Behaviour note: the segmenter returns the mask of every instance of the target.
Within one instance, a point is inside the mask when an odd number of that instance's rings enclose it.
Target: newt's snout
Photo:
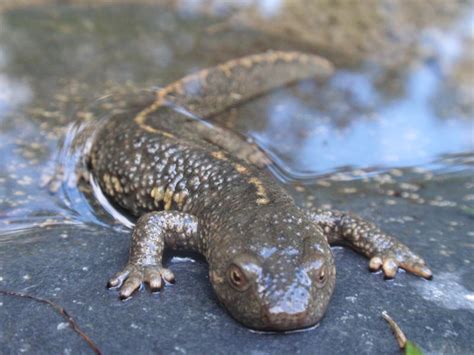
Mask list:
[[[296,300],[283,298],[275,304],[262,307],[262,317],[265,324],[265,328],[269,330],[277,330],[281,331],[288,330],[299,329],[311,326],[315,324],[319,321],[311,311],[310,305],[311,303],[311,295],[306,290],[302,290]]]
[[[312,269],[309,273],[305,268],[291,272],[277,275],[273,274],[266,290],[262,299],[262,317],[265,324],[264,328],[268,330],[276,330],[281,331],[299,329],[311,326],[319,322],[325,312],[321,308],[326,309],[323,305],[330,300],[326,295],[327,291],[316,286]]]

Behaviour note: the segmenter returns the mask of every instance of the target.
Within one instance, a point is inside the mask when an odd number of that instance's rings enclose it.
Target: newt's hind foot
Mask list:
[[[175,279],[171,270],[158,265],[138,265],[128,264],[124,269],[109,280],[108,284],[108,288],[120,288],[120,292],[119,294],[121,299],[126,299],[130,297],[134,291],[140,288],[143,283],[147,283],[149,286],[152,292],[159,291],[163,286],[163,281],[173,283]]]

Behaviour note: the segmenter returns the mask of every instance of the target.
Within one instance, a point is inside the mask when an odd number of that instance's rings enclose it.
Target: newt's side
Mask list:
[[[332,67],[327,61],[315,56],[292,52],[269,52],[235,60],[184,78],[155,93],[144,94],[142,104],[131,106],[128,111],[111,118],[96,135],[88,159],[92,174],[109,199],[138,218],[133,232],[129,260],[124,269],[109,280],[109,287],[120,287],[120,297],[128,297],[145,282],[154,290],[161,289],[164,280],[173,282],[173,273],[161,265],[164,248],[193,250],[203,254],[208,261],[210,279],[217,296],[234,317],[249,327],[270,330],[288,330],[310,326],[318,322],[324,314],[334,289],[336,272],[330,244],[346,244],[369,258],[372,270],[382,268],[386,276],[394,277],[399,267],[428,279],[432,275],[423,260],[394,238],[387,235],[372,224],[352,215],[336,211],[309,212],[297,207],[288,193],[261,168],[267,164],[265,156],[260,150],[235,133],[191,117],[172,107],[177,106],[204,118],[278,86],[309,77],[324,79],[332,73]]]

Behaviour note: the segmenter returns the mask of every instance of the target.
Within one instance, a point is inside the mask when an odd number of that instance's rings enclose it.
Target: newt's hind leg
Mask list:
[[[364,255],[370,259],[369,266],[371,270],[375,271],[382,268],[386,277],[393,278],[396,274],[399,267],[400,267],[413,274],[429,279],[432,277],[432,272],[426,265],[424,260],[395,238],[388,235],[373,224],[353,215],[337,211],[321,210],[314,212],[309,212],[311,219],[321,227],[330,244],[347,245]]]
[[[229,153],[233,156],[245,161],[259,168],[263,168],[271,164],[271,160],[267,154],[254,142],[251,139],[229,129],[213,125],[198,121],[194,121],[192,124],[192,130],[194,134]]]

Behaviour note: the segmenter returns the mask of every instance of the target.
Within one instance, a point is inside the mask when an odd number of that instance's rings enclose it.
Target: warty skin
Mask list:
[[[132,237],[129,260],[124,269],[109,280],[109,287],[120,287],[120,297],[127,298],[145,282],[153,290],[161,289],[164,281],[172,282],[174,277],[171,271],[162,266],[162,255],[165,248],[196,251],[204,255],[209,265],[210,280],[219,299],[234,318],[251,328],[282,331],[302,328],[317,324],[323,316],[333,293],[336,274],[330,243],[347,245],[371,259],[369,265],[372,270],[383,269],[385,276],[394,277],[399,267],[420,276],[431,278],[431,272],[420,257],[410,251],[407,247],[372,224],[352,215],[337,211],[306,211],[297,206],[290,195],[263,168],[270,163],[260,149],[236,133],[183,114],[170,106],[177,106],[205,118],[279,86],[310,77],[323,80],[331,74],[332,66],[320,57],[294,52],[268,52],[234,60],[183,78],[159,91],[144,93],[139,103],[112,117],[97,133],[88,156],[89,169],[108,199],[137,218]]]

